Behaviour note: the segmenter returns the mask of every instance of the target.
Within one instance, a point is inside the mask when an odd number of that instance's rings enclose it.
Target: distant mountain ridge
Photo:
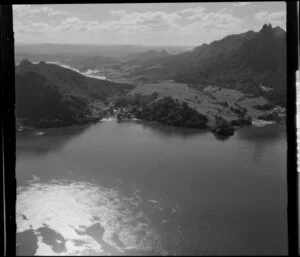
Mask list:
[[[250,31],[239,34],[227,36],[223,39],[199,46],[190,51],[175,55],[164,57],[153,58],[144,63],[142,67],[133,72],[133,75],[144,74],[151,66],[160,65],[162,68],[161,74],[165,79],[168,73],[168,79],[174,79],[179,82],[189,83],[196,88],[202,88],[207,85],[213,84],[222,87],[236,89],[244,92],[258,95],[262,93],[260,88],[263,86],[274,89],[272,92],[265,96],[281,105],[285,105],[286,85],[286,32],[279,27],[274,28],[270,25],[265,24],[260,31],[256,32]]]
[[[122,58],[131,53],[137,53],[154,50],[152,51],[156,51],[166,50],[172,54],[177,54],[185,51],[190,47],[180,46],[155,46],[137,45],[105,44],[93,45],[85,44],[53,44],[47,43],[49,44],[21,44],[23,45],[15,44],[15,54],[17,58],[21,57],[26,58],[29,56],[36,58],[41,55],[44,56],[57,56],[66,57],[70,56],[77,57],[93,57],[98,56],[118,58]]]
[[[148,60],[154,58],[165,57],[172,56],[165,50],[158,51],[152,50],[150,50],[148,51],[136,53],[133,53],[129,54],[123,58],[125,61],[136,60]]]

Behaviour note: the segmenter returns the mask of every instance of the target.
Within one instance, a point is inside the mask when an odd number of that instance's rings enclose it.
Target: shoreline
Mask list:
[[[47,129],[64,128],[83,125],[92,124],[96,124],[100,122],[113,121],[118,121],[118,120],[115,116],[116,115],[112,115],[105,118],[100,119],[92,121],[94,120],[81,123],[62,126],[39,127],[25,126],[24,125],[22,130],[20,130],[16,129],[16,135],[20,135],[24,132]],[[216,133],[209,127],[203,128],[193,128],[181,126],[176,126],[156,121],[151,121],[134,118],[130,119],[125,119],[119,120],[119,123],[120,122],[124,121],[125,122],[141,122],[153,124],[162,125],[170,127],[177,128],[196,130],[207,130],[214,134],[216,134],[224,136],[232,136],[234,133],[231,135],[222,134]],[[270,121],[262,120],[254,119],[250,125],[231,126],[234,128],[234,131],[244,127],[255,127],[262,128],[271,125],[285,125],[285,123],[279,123],[275,121]]]

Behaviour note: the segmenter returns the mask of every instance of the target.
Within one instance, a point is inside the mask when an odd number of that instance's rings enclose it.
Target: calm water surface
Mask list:
[[[18,185],[17,208],[17,251],[19,255],[75,254],[100,255],[142,254],[161,255],[223,254],[232,255],[287,254],[286,181],[286,134],[284,125],[271,125],[262,128],[250,127],[240,128],[230,139],[218,138],[208,131],[177,128],[141,122],[118,122],[111,120],[88,125],[25,132],[17,136],[17,181]]]

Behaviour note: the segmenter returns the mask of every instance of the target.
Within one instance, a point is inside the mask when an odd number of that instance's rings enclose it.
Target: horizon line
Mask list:
[[[152,45],[140,44],[126,43],[122,44],[114,43],[69,43],[49,42],[35,43],[17,42],[15,40],[15,45],[47,45],[45,44],[52,45],[80,45],[99,46],[110,46],[135,46],[154,47],[196,47],[205,44],[209,44],[217,40],[213,40],[210,42],[208,42],[200,44],[192,44],[168,45],[164,44],[160,45]],[[270,24],[273,29],[278,27],[284,31],[286,34],[286,30],[280,26],[274,26],[270,23],[264,23],[260,30],[255,31],[251,29],[249,29],[246,31],[238,33],[233,34],[229,34],[223,37],[224,38],[231,35],[237,35],[249,32],[249,31],[258,32],[265,26],[265,25],[270,26]]]
[[[198,45],[196,44],[190,45],[186,44],[178,45],[169,45],[165,44],[159,45],[150,45],[142,44],[126,43],[122,44],[122,43],[84,43],[68,43],[50,42],[33,43],[21,42],[15,42],[15,45],[47,45],[45,44],[52,45],[92,45],[96,46],[100,45],[107,46],[111,45],[118,46],[136,46],[155,47],[194,47]]]

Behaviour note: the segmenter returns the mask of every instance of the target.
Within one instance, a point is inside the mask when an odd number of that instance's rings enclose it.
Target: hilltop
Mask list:
[[[139,60],[143,61],[148,60],[154,58],[167,57],[172,55],[165,50],[158,51],[150,50],[148,51],[136,53],[133,53],[129,54],[123,58],[123,61]]]
[[[274,28],[270,25],[264,25],[260,31],[256,32],[250,31],[235,35],[230,35],[220,40],[215,41],[209,44],[204,44],[195,48],[191,51],[185,52],[180,54],[163,57],[153,58],[143,63],[144,64],[131,72],[131,76],[138,76],[147,73],[151,67],[160,67],[158,72],[151,74],[154,79],[173,79],[177,82],[189,83],[192,87],[200,90],[209,85],[213,85],[225,88],[239,90],[245,93],[251,93],[257,96],[264,96],[283,106],[285,105],[286,85],[286,32],[279,27]],[[271,90],[267,91],[261,88],[267,88]]]
[[[125,84],[120,84],[108,81],[86,77],[74,71],[52,64],[48,64],[43,61],[37,64],[33,64],[27,60],[23,60],[16,68],[16,117],[21,120],[29,126],[38,127],[64,126],[81,123],[101,118],[100,110],[102,105],[110,96],[121,95],[133,88],[133,85]]]

